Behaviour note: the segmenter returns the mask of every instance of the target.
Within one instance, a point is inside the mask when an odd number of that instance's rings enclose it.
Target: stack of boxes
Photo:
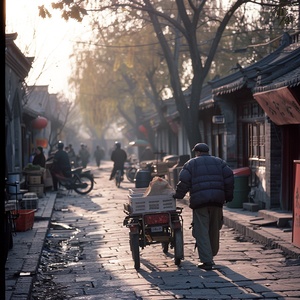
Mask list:
[[[27,173],[28,189],[29,192],[34,193],[40,198],[42,198],[44,194],[44,184],[42,184],[42,173],[40,172],[37,172],[33,173]]]

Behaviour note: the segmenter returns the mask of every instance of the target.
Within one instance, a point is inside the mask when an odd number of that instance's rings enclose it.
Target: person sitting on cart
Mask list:
[[[121,175],[123,178],[124,172],[124,164],[127,159],[127,153],[121,147],[121,143],[116,141],[115,144],[115,148],[112,152],[111,156],[111,160],[115,163],[114,164],[109,180],[112,180],[114,177],[118,169],[119,170],[121,171]]]

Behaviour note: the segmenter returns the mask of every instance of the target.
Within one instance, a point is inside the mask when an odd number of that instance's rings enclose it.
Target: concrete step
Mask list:
[[[248,202],[244,202],[243,205],[243,209],[249,211],[253,212],[257,212],[259,209],[259,205],[255,203]]]
[[[282,228],[286,227],[290,227],[293,217],[292,212],[281,211],[273,210],[259,210],[258,213],[258,217],[264,218],[266,220],[270,220],[270,222],[275,221],[276,221],[277,227]]]
[[[263,226],[275,226],[277,225],[277,221],[275,220],[270,219],[266,219],[262,217],[257,217],[259,218],[256,218],[249,220],[250,223],[254,225]]]

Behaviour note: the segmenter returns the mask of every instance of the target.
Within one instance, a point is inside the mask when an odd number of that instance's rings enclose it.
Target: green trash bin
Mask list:
[[[232,208],[243,208],[243,203],[248,201],[248,196],[250,189],[249,185],[248,184],[248,179],[250,175],[250,168],[246,167],[245,168],[241,168],[233,170],[234,176],[234,188],[233,199],[232,201],[227,203],[227,207]]]

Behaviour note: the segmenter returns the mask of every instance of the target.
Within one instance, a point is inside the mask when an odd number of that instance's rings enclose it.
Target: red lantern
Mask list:
[[[46,127],[48,123],[48,120],[44,117],[38,116],[37,118],[32,121],[32,127],[35,129],[42,129]]]
[[[147,138],[148,134],[147,130],[144,125],[140,125],[138,128],[141,133],[143,133]]]

